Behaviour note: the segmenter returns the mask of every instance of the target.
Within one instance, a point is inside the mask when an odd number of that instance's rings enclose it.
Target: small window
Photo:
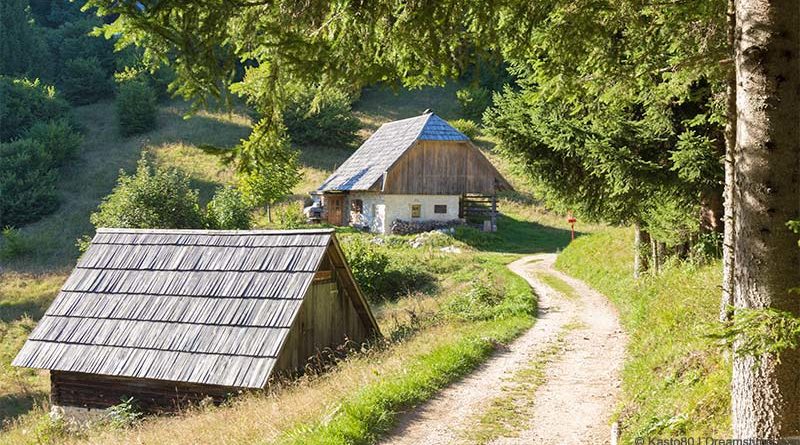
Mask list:
[[[411,207],[411,217],[414,218],[420,218],[421,216],[421,205],[419,204],[412,204]]]
[[[360,199],[355,199],[351,201],[351,211],[355,213],[363,213],[363,201]]]
[[[446,214],[447,212],[447,205],[434,205],[434,213],[439,214]]]

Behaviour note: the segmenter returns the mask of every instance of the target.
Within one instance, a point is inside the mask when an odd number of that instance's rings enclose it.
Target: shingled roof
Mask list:
[[[427,113],[419,116],[387,123],[383,125],[366,141],[320,186],[319,191],[344,191],[369,190],[397,160],[407,150],[418,140],[469,141],[468,137],[464,135],[438,116],[432,113]]]
[[[335,242],[332,230],[258,231],[215,231],[99,229],[90,246],[14,361],[15,366],[96,374],[251,388],[264,387],[309,287],[329,245]]]

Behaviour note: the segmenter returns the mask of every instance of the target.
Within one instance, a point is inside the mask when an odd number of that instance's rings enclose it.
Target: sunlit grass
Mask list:
[[[650,436],[725,437],[730,435],[730,364],[706,336],[707,328],[715,323],[718,314],[721,272],[719,261],[705,266],[675,263],[666,267],[658,277],[647,276],[637,281],[632,278],[632,231],[628,229],[612,229],[579,238],[556,260],[558,268],[586,282],[609,297],[619,309],[623,324],[629,336],[628,357],[623,374],[624,397],[618,415],[626,438]]]

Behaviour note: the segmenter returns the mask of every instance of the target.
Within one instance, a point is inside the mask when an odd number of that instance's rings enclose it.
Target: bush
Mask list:
[[[65,161],[73,156],[78,150],[82,141],[81,135],[77,133],[66,119],[61,119],[52,121],[35,123],[26,133],[25,137],[33,140],[42,144],[44,151],[51,160],[53,167],[61,166]]]
[[[251,228],[252,224],[252,217],[250,207],[246,205],[241,194],[237,189],[230,187],[225,187],[217,190],[213,198],[208,204],[206,208],[206,223],[208,227],[212,229],[235,230],[246,230]]]
[[[73,104],[82,105],[93,103],[112,95],[113,91],[111,82],[107,74],[96,57],[90,57],[86,58],[80,57],[81,58],[70,59],[65,62],[61,80],[62,90],[65,97]]]
[[[315,108],[313,104],[316,90],[302,92],[287,106],[283,116],[288,133],[293,143],[298,144],[313,144],[325,146],[349,146],[359,139],[357,133],[360,128],[360,121],[352,114],[349,97],[344,93],[334,90],[323,90]]]
[[[69,116],[69,105],[57,93],[54,87],[43,84],[39,80],[15,79],[0,75],[0,138],[0,142],[8,142],[21,136],[36,122],[62,119]]]
[[[459,131],[469,138],[473,139],[480,135],[480,130],[478,125],[475,121],[467,119],[458,119],[448,123],[452,126]]]
[[[472,321],[493,319],[499,315],[497,309],[503,301],[503,290],[499,289],[497,285],[485,277],[480,277],[473,280],[468,291],[453,298],[444,309],[450,314],[458,318]]]
[[[302,202],[288,202],[276,208],[276,219],[281,228],[286,229],[293,229],[300,228],[306,225],[306,218],[303,212],[303,206]]]
[[[476,121],[481,121],[483,113],[492,103],[492,94],[490,90],[482,87],[470,87],[456,91],[457,99],[461,107],[461,114],[464,118]]]
[[[20,139],[9,143],[0,143],[0,226],[20,226],[38,219],[56,209],[58,205],[56,189],[56,173],[50,158],[46,153],[41,143],[30,139]]]
[[[389,256],[377,246],[364,240],[360,237],[352,237],[343,246],[347,259],[357,283],[366,296],[373,300],[377,299],[380,295],[380,290],[383,288],[382,283],[387,268],[389,264]]]
[[[156,96],[152,88],[147,83],[137,80],[130,80],[122,83],[119,88],[119,92],[116,103],[116,111],[118,124],[120,133],[125,136],[146,132],[155,128],[156,122]]]
[[[130,176],[121,171],[116,188],[103,201],[96,212],[91,215],[90,220],[97,227],[148,228],[202,228],[204,220],[199,203],[198,192],[190,188],[188,176],[176,170],[154,169],[144,157],[139,162],[135,175]]]
[[[22,256],[30,252],[31,250],[31,242],[22,234],[20,230],[9,226],[4,228],[0,234],[0,259],[8,260]]]

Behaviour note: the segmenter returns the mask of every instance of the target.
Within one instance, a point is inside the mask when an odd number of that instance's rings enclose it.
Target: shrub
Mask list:
[[[485,277],[480,277],[473,280],[468,291],[453,298],[447,305],[445,309],[448,313],[458,318],[474,321],[479,320],[486,320],[494,318],[499,315],[497,309],[503,301],[503,290],[498,288],[498,286]]]
[[[127,428],[135,425],[141,421],[143,414],[131,396],[130,398],[124,399],[118,404],[112,406],[107,409],[107,414],[110,425],[115,428]]]
[[[63,72],[61,78],[61,88],[65,97],[73,104],[82,105],[93,103],[110,96],[113,92],[111,82],[107,74],[96,57],[80,57],[65,61]]]
[[[41,143],[28,139],[20,139],[9,143],[0,143],[0,226],[20,226],[38,219],[56,209],[58,205],[57,195],[55,186],[56,180],[56,172],[49,157],[45,152]]]
[[[252,220],[251,209],[245,203],[241,193],[237,189],[230,187],[225,187],[217,190],[213,198],[208,204],[206,208],[206,223],[208,227],[213,229],[234,230],[246,230],[251,228],[252,224]]]
[[[467,119],[458,119],[448,123],[452,126],[459,131],[469,138],[472,139],[480,135],[480,130],[477,123],[475,121]]]
[[[303,212],[303,207],[302,202],[289,202],[276,208],[276,218],[282,229],[293,229],[302,227],[306,225],[306,218]]]
[[[0,233],[0,259],[8,260],[22,256],[30,252],[31,250],[31,242],[22,234],[20,230],[7,226]]]
[[[146,132],[153,129],[156,124],[156,96],[152,88],[145,82],[138,80],[125,81],[120,85],[116,105],[117,120],[120,133],[125,136]]]
[[[0,137],[0,142],[7,142],[19,137],[35,123],[41,121],[57,120],[68,117],[69,105],[57,93],[54,87],[43,84],[39,80],[15,79],[0,75]]]
[[[139,162],[135,175],[130,176],[121,171],[116,188],[103,201],[96,212],[91,215],[90,220],[97,227],[150,228],[202,228],[204,224],[197,191],[190,188],[188,176],[178,171],[153,168],[146,159],[142,158]]]
[[[482,87],[470,87],[456,91],[457,99],[461,107],[461,114],[464,118],[476,121],[481,121],[483,113],[492,103],[492,94],[490,90]]]
[[[344,93],[334,90],[323,90],[317,104],[314,107],[315,90],[302,92],[287,106],[283,116],[288,133],[293,143],[298,144],[313,144],[325,146],[350,146],[358,139],[357,133],[360,128],[360,124],[357,118],[352,114],[349,97]]]
[[[25,137],[41,143],[44,151],[51,160],[54,167],[63,165],[64,162],[75,154],[78,150],[82,141],[81,135],[77,133],[66,119],[61,119],[45,122],[40,122],[35,124],[26,132]]]
[[[389,256],[377,246],[364,240],[360,237],[352,237],[344,245],[344,249],[347,259],[357,283],[363,292],[371,299],[377,299],[380,295],[380,291],[382,288],[382,281],[389,263]]]

